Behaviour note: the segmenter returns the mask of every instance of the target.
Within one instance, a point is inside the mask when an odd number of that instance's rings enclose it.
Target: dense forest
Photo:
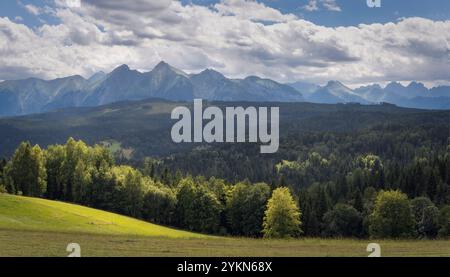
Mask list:
[[[450,162],[448,141],[441,141],[439,129],[434,135],[420,133],[420,129],[407,131],[401,136],[401,128],[394,128],[392,134],[385,132],[366,134],[345,135],[327,134],[305,135],[301,141],[292,141],[291,159],[281,160],[271,168],[250,159],[251,155],[245,155],[245,146],[239,154],[249,161],[235,165],[249,171],[247,175],[254,179],[258,172],[251,172],[252,168],[263,166],[259,170],[269,182],[252,182],[249,178],[234,182],[227,178],[189,174],[187,170],[171,170],[172,164],[166,160],[147,158],[138,168],[118,163],[108,149],[98,145],[92,147],[71,138],[63,145],[51,145],[44,149],[23,141],[9,160],[3,159],[0,163],[0,191],[10,193],[66,201],[115,212],[157,223],[205,233],[255,237],[287,237],[310,236],[336,237],[425,238],[445,237],[450,235],[450,188],[449,184]],[[197,156],[196,166],[204,165],[208,170],[214,164],[209,155]],[[186,165],[191,163],[187,158],[176,159]],[[245,167],[246,163],[256,164],[252,167]],[[238,155],[237,151],[228,155]],[[370,149],[380,150],[371,153]]]
[[[324,105],[305,103],[276,103],[280,108],[280,149],[275,154],[260,154],[260,144],[243,143],[223,144],[190,143],[176,144],[170,140],[170,129],[174,122],[170,120],[170,112],[176,106],[190,104],[151,99],[142,101],[117,103],[101,107],[69,109],[31,116],[0,119],[0,155],[7,157],[0,162],[0,190],[11,193],[42,197],[76,203],[119,213],[161,224],[200,232],[227,235],[258,237],[310,236],[339,237],[433,238],[439,236],[450,236],[450,115],[448,111],[429,111],[400,108],[389,104],[373,105],[346,104]],[[264,103],[219,103],[208,104],[242,106],[264,106]]]
[[[448,111],[433,111],[402,108],[387,104],[377,105],[342,104],[332,105],[305,103],[271,103],[270,106],[278,106],[280,110],[280,150],[274,155],[260,155],[256,145],[245,144],[245,148],[232,144],[223,145],[192,143],[174,143],[171,139],[171,129],[177,120],[171,120],[171,111],[178,106],[191,107],[191,103],[151,99],[139,101],[120,102],[98,107],[69,108],[41,114],[9,118],[0,118],[0,157],[10,157],[21,142],[27,141],[45,148],[53,144],[64,144],[70,136],[81,140],[90,145],[106,143],[121,146],[116,156],[127,163],[142,161],[145,157],[170,158],[174,155],[183,154],[183,158],[191,156],[196,159],[196,155],[207,155],[218,162],[216,170],[199,165],[183,163],[180,159],[172,168],[187,169],[196,175],[219,176],[234,182],[247,178],[254,180],[265,180],[266,168],[262,168],[254,173],[233,168],[234,175],[226,172],[227,168],[221,166],[224,162],[228,168],[237,164],[234,156],[241,163],[247,161],[234,153],[243,151],[242,156],[251,156],[251,160],[257,160],[265,167],[282,159],[293,160],[307,148],[315,147],[315,151],[323,155],[327,154],[316,148],[314,140],[319,136],[334,136],[336,144],[347,136],[357,137],[364,132],[373,142],[380,135],[394,136],[401,132],[406,136],[411,128],[418,134],[420,140],[434,140],[433,135],[442,145],[442,139],[446,140],[450,123]],[[212,105],[217,106],[224,110],[226,106],[243,107],[267,107],[269,103],[243,102],[205,102],[204,107]],[[347,148],[352,151],[366,152],[382,150],[383,142],[377,142],[377,150],[365,142],[360,148]],[[409,139],[415,146],[420,142]],[[255,165],[244,164],[241,168]]]

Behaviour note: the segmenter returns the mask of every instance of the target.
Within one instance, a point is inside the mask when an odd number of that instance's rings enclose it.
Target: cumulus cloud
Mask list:
[[[450,21],[434,21],[422,18],[407,18],[394,23],[364,25],[332,28],[317,25],[289,14],[285,14],[257,2],[241,0],[225,0],[213,6],[183,5],[177,1],[138,0],[139,5],[127,5],[130,1],[88,1],[77,9],[54,5],[54,15],[60,23],[52,25],[46,24],[34,29],[5,18],[0,18],[0,79],[14,79],[32,76],[52,78],[76,74],[87,76],[97,71],[111,71],[114,67],[125,63],[136,69],[149,70],[162,59],[188,72],[196,72],[208,67],[215,68],[230,77],[240,78],[249,75],[257,75],[285,82],[300,80],[321,83],[334,79],[350,83],[382,82],[393,80],[405,81],[414,80],[433,82],[450,79]]]

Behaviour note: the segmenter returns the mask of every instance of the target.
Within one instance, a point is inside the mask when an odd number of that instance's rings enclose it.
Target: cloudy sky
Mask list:
[[[365,0],[266,0],[262,1],[238,0],[127,0],[1,0],[0,5],[0,80],[38,77],[47,79],[77,74],[87,77],[100,70],[108,72],[118,65],[127,64],[132,68],[144,71],[151,70],[161,59],[188,72],[196,72],[206,68],[213,68],[228,76],[237,78],[252,75],[271,78],[281,82],[306,81],[321,84],[329,80],[339,80],[348,84],[361,84],[377,82],[418,80],[430,85],[450,83],[450,0],[381,0],[381,8],[369,8]]]

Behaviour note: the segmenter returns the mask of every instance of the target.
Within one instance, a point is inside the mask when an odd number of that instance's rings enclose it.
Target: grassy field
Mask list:
[[[204,235],[173,229],[123,216],[99,210],[76,205],[36,198],[15,196],[6,194],[0,194],[0,229],[17,230],[47,231],[69,233],[86,233],[110,235],[122,235],[163,236],[173,238],[178,238],[207,237]]]
[[[381,241],[313,239],[272,240],[216,237],[197,234],[164,227],[110,213],[75,205],[41,199],[4,195],[0,194],[0,256],[67,256],[66,247],[68,243],[75,242],[81,245],[81,256],[227,256],[232,257],[241,256],[311,256],[315,257],[324,256],[367,256],[366,247],[369,242],[378,242],[381,246],[382,256],[450,256],[450,240],[420,241]]]

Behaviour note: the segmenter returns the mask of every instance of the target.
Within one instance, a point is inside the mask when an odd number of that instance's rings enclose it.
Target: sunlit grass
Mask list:
[[[203,235],[169,228],[124,216],[82,206],[36,198],[0,194],[0,229],[11,229],[61,232],[87,233],[121,235],[162,236],[175,238],[186,237],[206,237]]]
[[[366,249],[368,243],[375,242],[381,244],[381,256],[450,256],[450,240],[368,240],[311,238],[278,240],[220,237],[208,236],[164,227],[111,213],[71,204],[41,199],[0,194],[0,256],[67,256],[66,247],[68,243],[76,242],[80,244],[82,256],[217,256],[240,257],[256,256],[309,257],[327,257],[346,256],[365,257],[369,254]]]

